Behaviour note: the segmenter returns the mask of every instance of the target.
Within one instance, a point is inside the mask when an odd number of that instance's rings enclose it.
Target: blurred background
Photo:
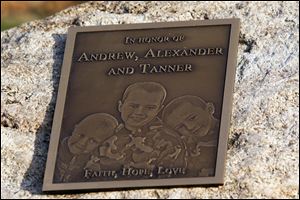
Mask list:
[[[14,27],[25,22],[32,21],[30,20],[40,19],[51,15],[68,7],[81,3],[86,2],[84,1],[1,1],[1,31]]]

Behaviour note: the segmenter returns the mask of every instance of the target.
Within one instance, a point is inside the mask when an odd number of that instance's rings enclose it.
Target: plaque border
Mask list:
[[[227,151],[227,145],[230,128],[230,124],[232,109],[232,104],[237,58],[238,42],[239,38],[240,20],[236,18],[229,19],[199,20],[188,21],[170,22],[141,23],[137,24],[108,25],[102,26],[76,27],[70,27],[68,31],[63,62],[60,79],[57,98],[52,127],[45,171],[42,191],[45,192],[63,191],[82,190],[93,190],[127,188],[142,188],[170,186],[214,185],[220,185],[224,184],[225,166],[225,162]],[[61,128],[69,77],[72,63],[73,52],[77,33],[84,32],[112,31],[142,29],[149,29],[164,28],[208,26],[215,26],[218,25],[231,25],[230,32],[228,53],[223,98],[221,120],[219,135],[215,176],[211,177],[174,178],[127,180],[90,182],[68,183],[53,183],[53,179]]]

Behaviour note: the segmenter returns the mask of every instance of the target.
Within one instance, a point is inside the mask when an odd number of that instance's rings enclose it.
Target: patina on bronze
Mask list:
[[[223,184],[224,169],[232,103],[232,97],[235,73],[239,26],[239,19],[215,20],[140,24],[91,27],[70,27],[68,34],[59,88],[44,179],[43,191],[52,191],[117,188],[215,184]]]

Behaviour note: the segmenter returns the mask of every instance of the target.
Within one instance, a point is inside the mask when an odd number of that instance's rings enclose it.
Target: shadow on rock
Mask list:
[[[43,179],[45,170],[51,130],[54,113],[55,106],[58,90],[59,79],[62,65],[63,58],[66,39],[66,34],[53,34],[52,36],[55,42],[53,48],[53,61],[54,59],[52,74],[53,88],[49,105],[47,107],[46,113],[43,122],[36,132],[36,136],[34,144],[34,152],[32,160],[30,165],[25,174],[21,183],[21,189],[28,191],[33,194],[41,194],[42,192]]]

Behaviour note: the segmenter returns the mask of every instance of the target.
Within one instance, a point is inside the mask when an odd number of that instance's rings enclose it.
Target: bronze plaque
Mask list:
[[[239,19],[234,19],[139,24],[92,27],[70,27],[68,34],[53,124],[44,180],[43,191],[79,190],[92,189],[142,187],[213,184],[223,184],[225,158],[230,121],[239,31]]]

